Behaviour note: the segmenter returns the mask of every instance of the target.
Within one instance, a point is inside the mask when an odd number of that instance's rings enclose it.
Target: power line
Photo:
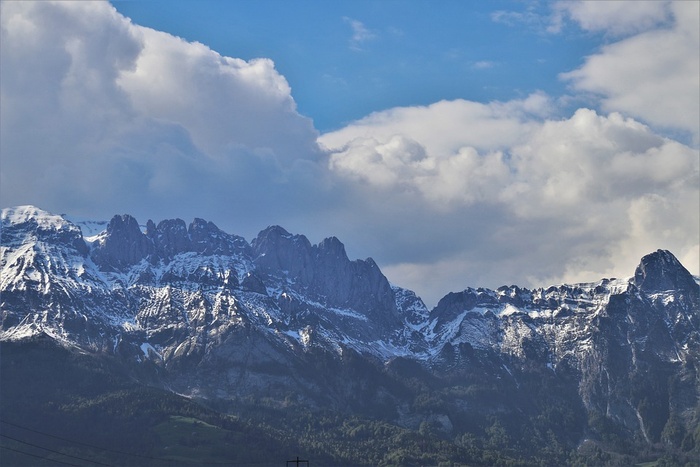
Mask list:
[[[0,434],[0,437],[6,438],[16,442],[40,449],[41,449],[64,456],[92,463],[109,467],[114,467],[110,465],[112,464],[107,464],[100,462],[69,454],[63,453],[59,451],[44,447],[15,438],[8,436],[9,435]]]
[[[120,454],[128,455],[142,458],[152,460],[167,461],[172,462],[172,459],[159,458],[121,451],[97,446],[87,443],[62,437],[40,431],[20,425],[0,419],[0,423],[3,423],[18,428],[38,434],[60,440],[81,445],[95,449]]]
[[[53,459],[48,459],[48,458],[23,451],[0,445],[0,449],[3,449],[19,453],[36,458],[43,459],[48,461],[71,466],[80,467],[82,467],[77,464],[70,463],[57,460]]]
[[[80,441],[75,440],[62,437],[34,429],[11,422],[0,419],[0,423],[41,435],[67,442],[85,446],[93,449],[125,455],[137,457],[150,460],[171,463],[195,463],[202,466],[201,462],[154,457],[101,447]],[[248,466],[261,465],[270,465],[270,463],[245,463],[223,462],[208,462],[204,465],[227,465],[231,466],[242,465]],[[51,450],[40,446],[34,446],[42,449]],[[94,461],[87,461],[89,462],[98,463]],[[8,436],[0,434],[0,436]],[[58,454],[67,455],[62,453]]]

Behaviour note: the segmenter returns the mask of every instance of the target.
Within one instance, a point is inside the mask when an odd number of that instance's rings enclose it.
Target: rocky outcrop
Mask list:
[[[659,250],[648,255],[644,256],[635,271],[634,280],[635,285],[642,291],[646,293],[656,293],[675,290],[694,290],[696,283],[692,276],[683,266],[672,253],[666,250]]]
[[[196,217],[193,222],[189,225],[188,234],[191,241],[193,251],[203,255],[218,255],[229,256],[239,254],[250,254],[248,243],[241,237],[229,234],[219,229],[214,223]]]
[[[154,246],[151,240],[142,232],[136,219],[129,215],[115,215],[109,223],[103,236],[99,239],[92,252],[93,261],[103,270],[108,271],[120,271],[136,264],[145,259],[154,252]]]
[[[256,238],[251,243],[256,267],[261,273],[269,275],[283,275],[291,282],[306,286],[313,282],[313,253],[311,244],[305,236],[291,234],[281,227],[277,226],[271,226],[260,232]]]
[[[156,255],[161,258],[167,261],[171,259],[176,255],[182,253],[192,250],[192,243],[188,234],[187,227],[184,221],[180,219],[174,219],[160,221],[157,226],[150,219],[147,223],[146,230],[146,236],[150,239],[154,246]]]
[[[415,384],[433,384],[429,378],[464,383],[484,380],[507,388],[508,397],[530,398],[525,382],[544,390],[543,381],[555,385],[570,403],[572,397],[593,420],[607,420],[628,436],[657,444],[670,420],[691,433],[700,392],[700,285],[670,252],[661,250],[643,257],[632,279],[604,279],[596,283],[555,286],[531,290],[509,285],[494,290],[470,288],[446,295],[431,312],[413,292],[391,285],[372,259],[350,261],[342,243],[333,236],[313,246],[304,235],[294,235],[277,226],[265,229],[250,243],[198,218],[187,227],[181,219],[147,223],[145,234],[132,216],[114,216],[103,233],[91,238],[90,251],[75,224],[31,207],[3,210],[0,340],[43,334],[75,347],[123,356],[130,362],[150,360],[170,373],[182,391],[222,399],[240,397],[239,391],[270,391],[282,395],[302,385],[315,401],[325,400],[324,383],[340,388],[344,382],[327,369],[343,369],[350,355],[364,367],[400,368],[402,360],[417,363],[429,377]],[[476,409],[456,403],[454,416],[467,417]],[[374,383],[360,378],[355,385],[366,390]],[[348,395],[340,389],[331,399]],[[305,375],[303,381],[293,376],[298,371]],[[500,405],[487,410],[506,410]]]
[[[305,293],[330,306],[357,310],[365,315],[376,314],[373,318],[397,322],[396,298],[389,282],[372,259],[349,261],[343,244],[335,237],[325,239],[317,245],[312,245],[304,235],[291,235],[278,225],[263,230],[251,244],[256,257],[254,263],[261,273],[288,280],[287,287]]]

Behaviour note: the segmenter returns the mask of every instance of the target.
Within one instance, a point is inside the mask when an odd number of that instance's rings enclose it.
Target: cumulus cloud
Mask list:
[[[564,2],[558,5],[567,11],[583,28],[596,31],[610,31],[615,34],[634,33],[630,36],[602,47],[600,51],[586,58],[585,63],[579,68],[560,76],[570,82],[574,90],[588,92],[600,97],[603,111],[619,111],[643,120],[648,123],[686,132],[691,135],[696,145],[700,140],[700,86],[700,3],[680,1],[668,4],[663,2]]]
[[[484,104],[464,100],[444,101],[426,107],[398,108],[376,113],[341,130],[323,135],[318,141],[331,152],[329,165],[332,171],[387,190],[416,191],[432,202],[435,208],[442,210],[456,203],[488,201],[494,198],[508,176],[508,168],[503,159],[503,149],[511,146],[533,131],[537,125],[535,118],[548,113],[551,104],[545,95],[537,93],[522,100]]]
[[[632,270],[645,250],[651,251],[664,245],[681,256],[689,255],[697,244],[699,236],[700,193],[698,189],[698,151],[674,141],[660,137],[644,125],[615,113],[605,117],[586,109],[579,109],[569,120],[545,122],[527,143],[513,148],[512,162],[515,176],[512,185],[504,190],[501,200],[509,205],[516,216],[525,220],[542,219],[557,219],[565,229],[557,233],[562,243],[572,242],[572,248],[581,252],[567,256],[571,262],[559,279],[569,281],[595,277],[595,272],[613,275]],[[698,258],[687,266],[697,270]]]
[[[670,18],[670,1],[661,1],[608,0],[603,2],[597,1],[571,1],[557,2],[554,6],[554,13],[555,23],[560,23],[564,16],[576,22],[586,31],[603,32],[617,36],[626,35],[641,32],[665,24]]]
[[[529,130],[531,116],[543,116],[551,113],[552,105],[548,96],[542,93],[535,93],[524,99],[505,102],[494,102],[487,104],[459,99],[448,101],[442,101],[426,106],[394,108],[372,114],[347,126],[340,130],[324,134],[319,141],[327,148],[333,150],[340,148],[359,137],[370,136],[385,141],[397,134],[405,134],[425,145],[429,152],[442,156],[453,153],[461,147],[470,146],[482,148],[507,147]]]
[[[0,188],[4,204],[33,203],[50,210],[108,216],[121,211],[138,215],[221,216],[249,219],[260,215],[252,200],[268,204],[270,222],[287,212],[291,214],[320,184],[303,185],[305,180],[318,178],[316,132],[310,120],[298,114],[288,83],[267,58],[248,61],[223,56],[202,45],[133,24],[106,2],[2,2],[2,120],[2,176]]]
[[[4,205],[34,204],[51,211],[101,219],[126,211],[144,221],[149,217],[207,217],[227,230],[250,237],[269,224],[278,223],[315,241],[334,234],[343,240],[351,257],[372,255],[393,282],[416,290],[432,305],[446,292],[470,286],[541,285],[562,281],[595,280],[605,275],[629,275],[641,256],[659,248],[671,249],[697,275],[700,199],[697,149],[662,135],[652,124],[690,131],[697,127],[697,2],[668,5],[663,11],[644,7],[633,27],[606,23],[597,6],[572,4],[563,13],[591,31],[610,30],[615,40],[588,58],[582,67],[564,76],[576,91],[599,95],[604,110],[580,109],[562,119],[556,99],[541,92],[510,101],[482,103],[459,99],[380,111],[320,137],[310,120],[298,114],[289,84],[269,59],[243,60],[222,56],[205,46],[133,24],[106,2],[1,2],[0,132],[0,196]],[[362,24],[350,22],[359,44],[373,36]]]
[[[294,159],[305,156],[313,149],[309,143],[314,132],[310,121],[299,117],[287,80],[275,70],[273,61],[266,59],[256,59],[249,61],[221,56],[202,44],[186,42],[169,34],[145,28],[134,28],[144,46],[132,68],[121,72],[116,84],[126,92],[134,109],[141,114],[176,123],[187,129],[195,144],[209,154],[223,155],[237,146],[269,150],[278,157]],[[286,146],[293,140],[303,143],[301,147],[290,150]]]
[[[592,105],[599,105],[604,112],[621,112],[663,129],[671,134],[680,132],[697,146],[700,142],[700,86],[700,3],[689,1],[654,1],[612,0],[608,1],[569,0],[554,2],[548,10],[538,9],[536,3],[530,5],[523,11],[496,11],[491,15],[492,21],[513,26],[528,26],[544,34],[567,34],[571,24],[576,24],[584,31],[604,36],[604,43],[596,52],[585,58],[584,65],[574,70],[561,73],[560,78],[570,83],[572,91],[588,94]]]
[[[394,109],[376,114],[336,132],[323,135],[320,140],[331,152],[329,168],[340,176],[356,181],[368,202],[383,205],[363,208],[373,222],[361,224],[363,229],[373,231],[381,238],[386,218],[402,233],[391,237],[394,248],[403,252],[400,257],[385,249],[386,273],[419,290],[428,283],[451,285],[450,291],[468,284],[494,286],[495,280],[544,285],[551,282],[592,280],[607,275],[631,274],[641,255],[665,247],[690,260],[689,268],[698,264],[697,251],[700,199],[698,188],[698,150],[661,136],[640,122],[617,113],[601,115],[591,109],[580,109],[563,121],[546,115],[547,100],[539,94],[523,100],[485,104],[462,101],[445,102],[427,107]],[[429,259],[419,256],[431,250]],[[426,296],[433,301],[439,294]]]

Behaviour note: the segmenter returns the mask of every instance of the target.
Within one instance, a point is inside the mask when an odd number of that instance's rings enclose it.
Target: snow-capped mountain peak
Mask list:
[[[669,251],[660,250],[644,257],[630,279],[603,279],[595,283],[559,285],[531,290],[511,285],[496,289],[470,288],[448,294],[430,311],[414,293],[390,283],[373,260],[349,260],[342,242],[333,236],[313,246],[307,238],[275,226],[265,229],[250,243],[203,219],[148,221],[144,229],[132,215],[113,216],[100,233],[85,240],[79,226],[67,219],[30,206],[3,209],[0,284],[0,341],[43,335],[82,350],[107,353],[132,361],[149,361],[180,374],[180,392],[220,394],[232,368],[256,372],[247,390],[277,381],[279,368],[303,368],[304,360],[320,353],[343,359],[352,351],[384,363],[409,359],[441,375],[474,367],[494,373],[497,378],[516,378],[517,371],[541,371],[574,379],[586,410],[613,414],[630,429],[646,432],[631,398],[619,396],[620,388],[630,388],[631,379],[653,367],[675,368],[700,359],[700,285]],[[206,371],[213,387],[185,376],[187,372]],[[700,389],[693,385],[688,394],[700,394]],[[213,370],[221,365],[228,369],[221,374]]]

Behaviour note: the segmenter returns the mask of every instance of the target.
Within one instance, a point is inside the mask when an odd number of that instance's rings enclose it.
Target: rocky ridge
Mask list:
[[[212,223],[196,218],[189,226],[182,220],[148,221],[144,231],[131,215],[115,216],[99,234],[85,238],[77,224],[29,206],[2,210],[0,340],[18,340],[41,334],[86,351],[110,353],[132,362],[150,362],[169,370],[167,385],[182,393],[225,399],[276,387],[284,395],[294,386],[317,404],[324,396],[338,401],[349,394],[334,394],[307,370],[329,356],[342,362],[352,354],[398,369],[404,361],[414,361],[439,378],[454,378],[479,370],[519,388],[525,375],[539,372],[572,384],[588,414],[599,414],[649,443],[659,440],[665,425],[672,417],[688,429],[694,425],[700,390],[697,367],[700,356],[700,285],[669,251],[660,250],[644,257],[630,279],[604,279],[596,283],[553,286],[534,290],[511,286],[495,290],[470,288],[446,295],[432,311],[412,292],[390,284],[372,259],[350,261],[341,242],[333,236],[313,246],[304,235],[294,235],[277,226],[266,228],[251,242],[220,230]],[[673,376],[674,384],[656,385],[652,379]]]

